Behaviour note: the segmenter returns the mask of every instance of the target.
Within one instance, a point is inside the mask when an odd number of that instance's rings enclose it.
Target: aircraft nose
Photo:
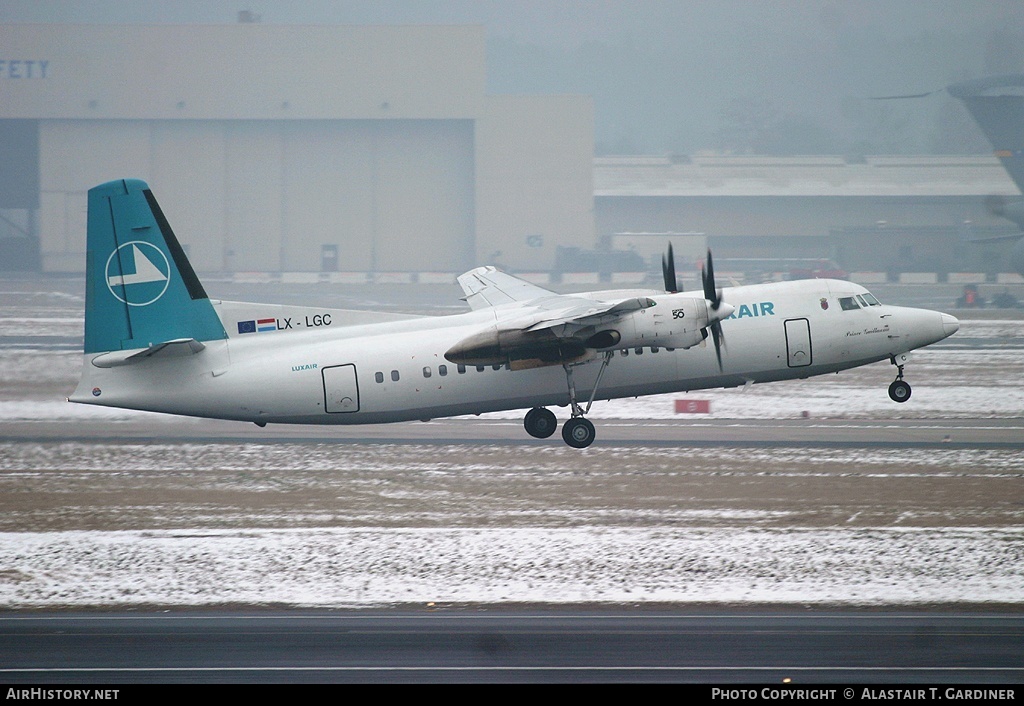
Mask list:
[[[945,337],[951,336],[959,330],[960,324],[956,317],[946,314],[941,314],[941,319]]]

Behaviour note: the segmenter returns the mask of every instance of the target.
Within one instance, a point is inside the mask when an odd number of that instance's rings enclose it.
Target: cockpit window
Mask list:
[[[867,308],[868,304],[862,295],[857,295],[857,299],[861,306]]]
[[[867,301],[870,306],[880,306],[880,303],[872,294],[865,292],[863,298]]]
[[[855,310],[860,308],[856,301],[854,297],[840,297],[838,300],[840,304],[842,310]]]

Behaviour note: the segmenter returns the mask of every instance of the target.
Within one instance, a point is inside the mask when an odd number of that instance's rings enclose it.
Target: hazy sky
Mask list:
[[[919,102],[868,102],[870,96],[929,91],[959,80],[995,73],[1024,72],[1024,0],[629,0],[349,0],[255,1],[191,0],[0,0],[0,22],[125,23],[234,23],[243,8],[259,14],[265,24],[481,24],[487,28],[489,91],[583,93],[594,96],[597,152],[689,153],[704,151],[792,153],[979,152],[989,148],[957,102],[942,94]]]

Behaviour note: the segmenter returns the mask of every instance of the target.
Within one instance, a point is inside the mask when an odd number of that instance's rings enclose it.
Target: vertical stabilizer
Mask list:
[[[1024,74],[997,76],[974,80],[948,86],[947,91],[954,97],[962,101],[990,142],[1005,168],[1019,189],[1024,193]]]
[[[215,311],[147,184],[139,180],[117,180],[94,187],[88,194],[86,315],[84,352],[91,353],[136,349],[180,339],[203,341],[226,339],[226,334]]]

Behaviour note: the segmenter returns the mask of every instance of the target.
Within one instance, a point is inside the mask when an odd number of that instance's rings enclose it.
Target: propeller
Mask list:
[[[716,288],[711,250],[709,248],[706,262],[702,269],[702,280],[705,300],[707,300],[712,313],[717,315],[723,304],[722,297],[722,290]],[[724,341],[720,318],[715,318],[709,325],[711,335],[715,348],[719,369],[723,369],[721,352]],[[728,315],[725,310],[722,314]],[[727,309],[732,309],[727,304]]]
[[[664,283],[665,292],[674,293],[680,291],[678,286],[676,274],[672,244],[668,244],[667,254],[663,255],[662,260],[662,264]]]

